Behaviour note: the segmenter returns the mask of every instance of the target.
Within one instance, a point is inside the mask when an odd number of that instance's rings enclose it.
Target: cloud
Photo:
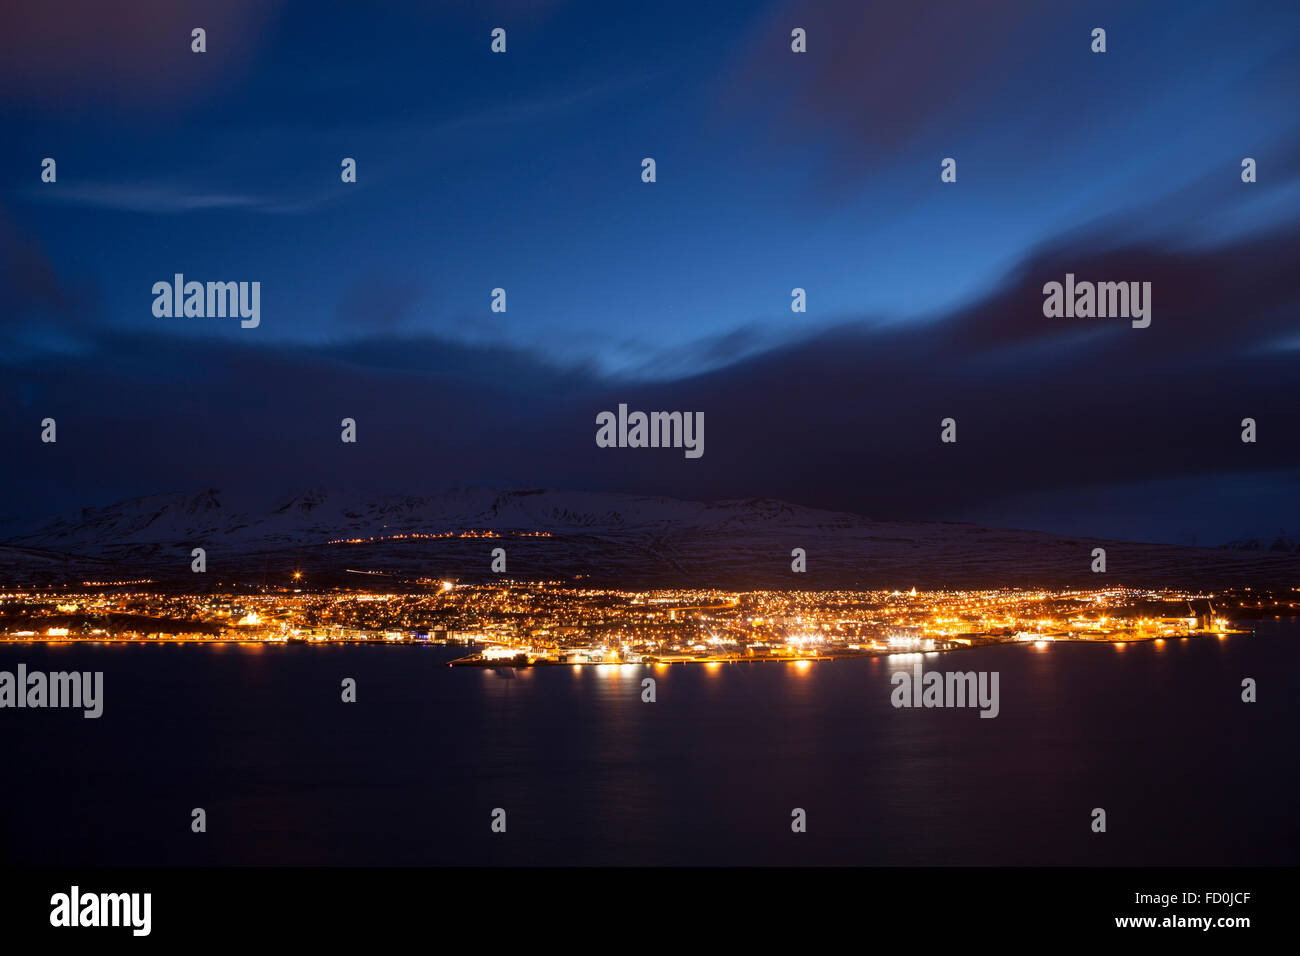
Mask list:
[[[941,157],[993,166],[1007,196],[1032,195],[1036,184],[1070,175],[1082,163],[1092,182],[1102,170],[1092,165],[1102,144],[1117,143],[1105,152],[1106,176],[1138,178],[1156,169],[1160,176],[1140,180],[1142,190],[1217,159],[1227,137],[1262,147],[1256,135],[1270,123],[1293,125],[1294,111],[1282,92],[1300,83],[1300,8],[1258,0],[1187,4],[1176,0],[1138,5],[1112,0],[1005,0],[983,3],[954,0],[792,0],[778,4],[746,35],[715,94],[718,122],[762,124],[777,147],[819,162],[823,174],[812,180],[832,200],[842,201],[845,183],[866,184],[888,171],[890,187],[919,199],[936,178]],[[1104,56],[1090,53],[1091,29],[1108,27],[1109,47]],[[807,29],[808,53],[790,53],[790,30],[797,25]],[[1200,123],[1188,103],[1215,111],[1216,124]],[[905,175],[920,162],[936,171],[922,178]]]
[[[39,3],[8,5],[0,38],[0,97],[39,103],[51,101],[66,107],[91,101],[139,109],[158,109],[184,104],[222,89],[257,54],[265,31],[280,4],[274,0],[201,0],[180,4],[167,0],[133,0],[128,4],[108,4],[92,0],[43,0]],[[209,53],[198,55],[191,52],[191,29],[201,25],[208,33]]]
[[[20,407],[14,391],[1,391],[0,440],[15,453],[4,480],[13,499],[71,506],[169,487],[308,487],[328,483],[404,491],[458,483],[526,483],[707,498],[763,495],[886,518],[1001,517],[1000,524],[1078,522],[1071,501],[1114,524],[1142,511],[1151,494],[1125,491],[1182,480],[1194,482],[1201,502],[1251,476],[1300,472],[1295,352],[1274,346],[1300,311],[1300,228],[1205,249],[1111,244],[1105,232],[1043,247],[1009,275],[993,295],[932,323],[888,325],[852,322],[748,355],[746,334],[720,348],[739,348],[744,357],[711,371],[658,382],[610,378],[583,366],[559,367],[534,352],[492,344],[471,345],[382,331],[367,339],[326,346],[271,344],[234,326],[219,335],[99,335],[87,356],[3,357],[4,378],[29,396]],[[706,415],[706,456],[695,462],[670,453],[616,453],[594,447],[594,415],[621,402],[643,409],[702,410]],[[1041,285],[1070,271],[1083,278],[1152,281],[1152,327],[1138,331],[1122,320],[1043,318]],[[1173,541],[1214,526],[1292,526],[1300,516],[1275,515],[1278,495],[1259,505],[1225,496],[1223,514],[1173,513],[1162,522]],[[32,440],[34,422],[47,413],[59,419],[60,441],[54,452]],[[362,441],[344,455],[336,432],[343,416],[357,418]],[[1243,416],[1258,420],[1261,440],[1252,446],[1238,440]],[[940,419],[957,418],[959,443],[939,443]],[[1091,489],[1106,488],[1104,513]]]
[[[156,213],[177,213],[221,209],[259,209],[271,204],[269,200],[253,196],[227,193],[196,191],[174,186],[154,185],[98,183],[64,184],[57,190],[31,190],[29,196],[54,202],[131,212]]]
[[[174,184],[106,183],[80,183],[76,184],[61,184],[57,190],[37,188],[29,189],[25,195],[29,200],[40,201],[132,213],[171,215],[195,212],[235,210],[246,212],[273,214],[292,214],[310,212],[328,203],[342,199],[349,194],[336,188],[314,194],[269,196],[189,187]]]
[[[744,357],[773,347],[788,336],[780,335],[769,323],[749,322],[720,334],[704,336],[679,345],[665,347],[658,343],[625,339],[618,341],[618,350],[629,356],[651,356],[647,359],[631,360],[622,374],[631,379],[642,380],[661,380],[693,375],[733,363]],[[596,341],[595,333],[587,341]]]
[[[995,4],[957,3],[936,0],[890,3],[833,0],[829,2],[781,4],[749,35],[721,94],[723,103],[746,113],[760,110],[781,135],[797,140],[808,134],[829,133],[855,154],[858,163],[890,157],[943,117],[958,116],[1015,79],[1007,74],[1011,63],[1028,73],[1027,51],[1059,7],[1026,0],[1005,0]],[[807,30],[809,53],[797,56],[790,55],[790,31],[796,25]]]
[[[48,342],[52,334],[61,337],[78,333],[97,299],[92,289],[72,281],[56,267],[42,243],[22,230],[4,208],[0,206],[0,327],[9,337],[7,346],[12,359],[23,339],[31,332],[44,333]]]

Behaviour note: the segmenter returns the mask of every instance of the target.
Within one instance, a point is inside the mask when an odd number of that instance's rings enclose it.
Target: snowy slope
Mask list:
[[[219,491],[148,496],[61,516],[9,538],[0,549],[0,583],[70,579],[110,564],[129,576],[158,576],[189,580],[190,549],[206,548],[210,571],[228,577],[274,579],[288,568],[304,567],[314,584],[344,583],[355,570],[377,571],[395,586],[418,576],[487,579],[491,547],[507,546],[510,575],[617,585],[835,588],[839,587],[1166,586],[1288,585],[1300,582],[1300,557],[1296,554],[1099,541],[942,522],[877,522],[858,515],[809,509],[765,498],[705,503],[619,494],[469,487],[429,496],[386,496],[373,499],[316,489],[264,505],[238,500]],[[504,538],[393,539],[395,535],[456,533],[473,530],[499,532]],[[1106,547],[1109,570],[1105,576],[1090,573],[1091,550]],[[807,551],[807,574],[791,573],[791,549]],[[513,537],[513,533],[542,531],[550,537]]]

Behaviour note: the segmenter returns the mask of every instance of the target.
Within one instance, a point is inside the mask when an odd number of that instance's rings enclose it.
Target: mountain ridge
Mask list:
[[[815,509],[761,496],[704,502],[656,496],[514,487],[467,486],[427,495],[364,495],[315,487],[261,504],[212,488],[137,497],[44,520],[0,542],[0,572],[11,584],[101,572],[106,562],[126,573],[195,583],[189,567],[191,549],[202,546],[209,556],[209,573],[277,581],[289,567],[307,567],[314,583],[334,585],[361,570],[403,581],[437,575],[488,580],[491,547],[507,547],[509,577],[576,579],[612,585],[837,588],[914,584],[931,587],[1065,586],[1092,589],[1107,586],[1223,586],[1300,583],[1300,555],[1279,549],[1205,548],[1084,538],[955,522],[879,521],[851,513]],[[1095,546],[1107,550],[1108,574],[1091,572]],[[792,549],[806,549],[807,573],[791,571]],[[499,534],[490,543],[468,532]]]

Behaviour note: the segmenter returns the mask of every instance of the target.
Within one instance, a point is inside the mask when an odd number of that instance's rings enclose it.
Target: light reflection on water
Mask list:
[[[0,648],[0,665],[104,670],[105,717],[92,721],[62,712],[3,711],[10,784],[0,794],[0,858],[39,863],[460,863],[1215,864],[1300,862],[1300,836],[1292,806],[1299,783],[1292,751],[1300,716],[1296,621],[1261,623],[1260,634],[1122,645],[997,646],[917,657],[820,662],[459,668],[442,666],[458,649],[377,646],[57,645]],[[890,705],[890,675],[919,661],[923,670],[999,671],[1000,715],[982,720],[975,709],[896,709]],[[224,839],[197,845],[158,823],[201,799],[230,822]],[[1092,838],[1086,813],[1097,805],[1122,824],[1104,843]],[[487,811],[500,805],[510,811],[510,840],[488,840]],[[1263,675],[1269,683],[1255,705],[1240,702],[1240,678]],[[810,829],[791,843],[788,815],[795,806],[808,808]],[[85,815],[74,779],[95,781],[96,815]],[[358,704],[340,703],[339,680],[357,679]],[[656,701],[642,702],[642,679],[656,679]]]

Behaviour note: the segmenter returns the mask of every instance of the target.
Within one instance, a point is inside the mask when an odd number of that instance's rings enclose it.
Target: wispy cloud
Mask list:
[[[151,214],[177,214],[200,211],[227,210],[285,214],[309,211],[343,195],[338,190],[307,196],[267,196],[245,193],[197,188],[176,184],[103,183],[62,184],[58,190],[32,188],[25,193],[29,199],[118,211]]]

